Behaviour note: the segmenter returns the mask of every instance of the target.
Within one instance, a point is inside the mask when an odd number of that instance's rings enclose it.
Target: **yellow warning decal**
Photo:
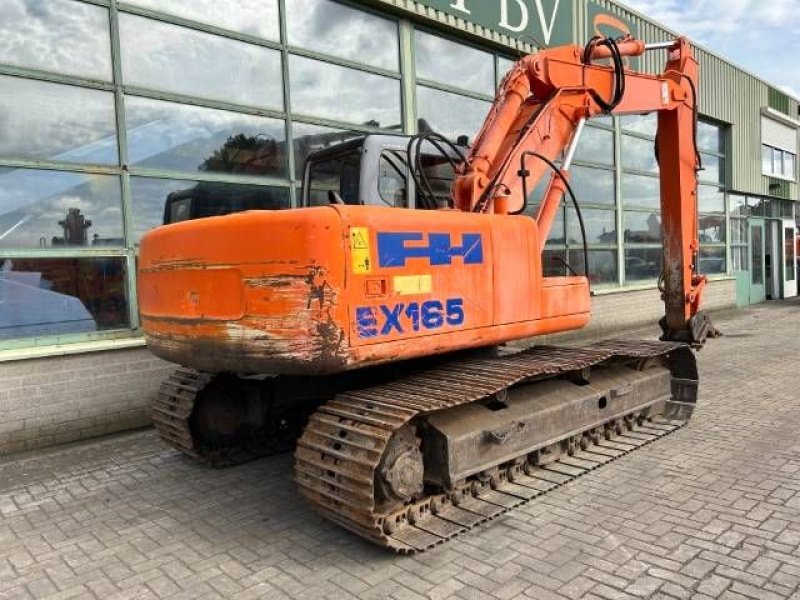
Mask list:
[[[419,275],[397,276],[393,277],[393,288],[395,293],[401,295],[427,294],[432,292],[432,276],[429,274],[425,275]]]
[[[352,269],[354,274],[367,274],[372,272],[369,231],[367,227],[350,227],[350,242],[352,261]]]

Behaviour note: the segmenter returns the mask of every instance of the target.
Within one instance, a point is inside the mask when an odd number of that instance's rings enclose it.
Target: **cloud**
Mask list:
[[[687,35],[700,44],[728,59],[797,98],[800,87],[800,71],[795,66],[796,57],[800,55],[800,13],[796,0],[727,0],[723,3],[710,2],[706,0],[622,0],[624,4],[679,33]]]

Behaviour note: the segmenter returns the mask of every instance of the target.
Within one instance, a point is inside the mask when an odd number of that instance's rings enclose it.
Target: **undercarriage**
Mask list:
[[[240,378],[230,375],[214,375],[181,368],[164,383],[153,411],[156,428],[163,439],[178,450],[216,466],[226,466],[295,447],[295,478],[301,492],[323,516],[367,539],[400,554],[426,550],[569,481],[680,428],[690,418],[697,394],[697,373],[693,352],[681,343],[610,341],[583,348],[540,347],[504,356],[481,354],[446,359],[422,369],[410,368],[404,376],[396,367],[323,379],[274,377]]]

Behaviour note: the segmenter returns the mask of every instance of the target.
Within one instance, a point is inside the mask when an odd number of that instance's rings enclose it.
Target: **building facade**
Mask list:
[[[162,221],[167,195],[185,193],[258,199],[264,208],[284,208],[298,204],[303,162],[311,151],[370,132],[415,133],[426,126],[451,137],[476,134],[501,79],[516,58],[541,46],[582,42],[596,33],[617,35],[629,32],[650,42],[671,39],[675,33],[620,5],[600,0],[69,0],[0,0],[0,287],[0,453],[147,424],[147,403],[170,366],[149,356],[139,332],[136,286],[137,247],[142,234]],[[698,49],[701,72],[699,142],[703,165],[699,188],[700,269],[711,277],[707,305],[715,309],[797,294],[796,234],[798,101],[713,53]],[[584,132],[571,176],[584,213],[589,243],[589,270],[595,292],[595,332],[648,322],[662,311],[655,285],[661,259],[658,169],[654,156],[655,114],[595,119]],[[565,207],[551,234],[546,263],[553,275],[581,262],[581,238],[574,210]],[[666,57],[661,51],[631,61],[631,67],[658,73]]]

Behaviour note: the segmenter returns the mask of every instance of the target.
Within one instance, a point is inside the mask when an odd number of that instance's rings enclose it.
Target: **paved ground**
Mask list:
[[[203,468],[162,447],[150,431],[0,461],[0,598],[296,598],[531,598],[544,600],[568,598],[696,598],[757,599],[800,598],[800,383],[800,302],[772,303],[722,320],[726,337],[711,343],[701,354],[702,400],[690,427],[586,476],[439,549],[417,557],[391,557],[315,516],[293,491],[290,456],[282,456],[223,471]]]

